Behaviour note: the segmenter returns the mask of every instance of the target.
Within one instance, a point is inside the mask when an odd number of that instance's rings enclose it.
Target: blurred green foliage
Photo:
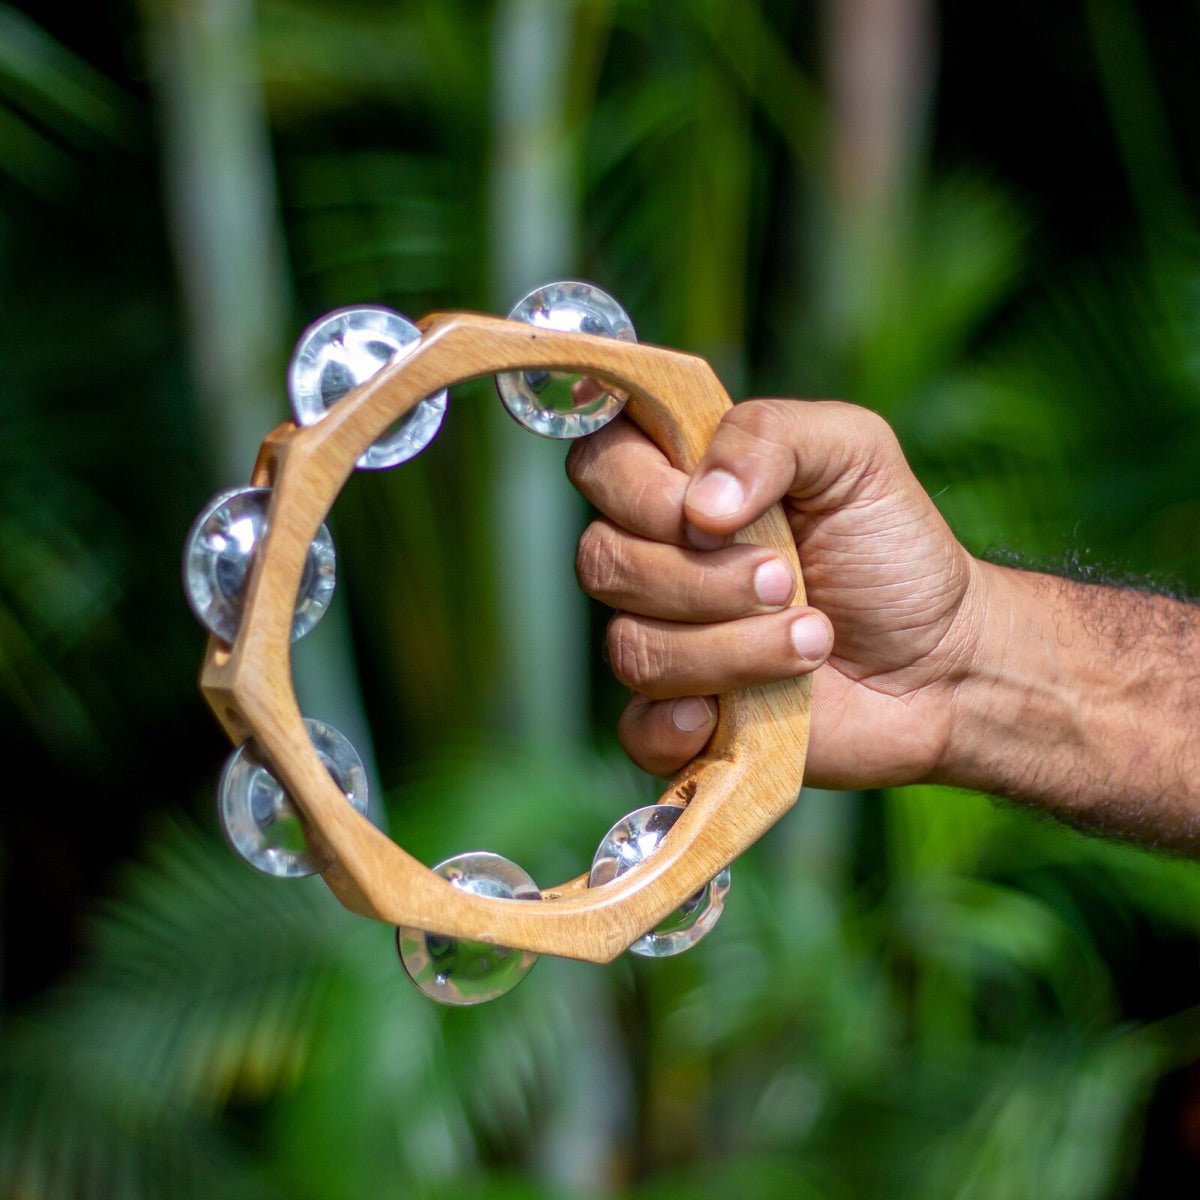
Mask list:
[[[566,274],[593,278],[624,302],[644,338],[708,355],[734,394],[843,395],[887,414],[929,490],[968,546],[1200,588],[1200,238],[1200,129],[1192,117],[1200,15],[1194,4],[1008,5],[1002,20],[969,6],[906,4],[921,53],[897,60],[890,159],[874,182],[837,100],[858,38],[871,38],[879,6],[831,0],[821,8],[730,0],[354,0],[148,0],[67,14],[0,4],[0,706],[13,783],[3,816],[6,1001],[0,1050],[0,1193],[26,1200],[165,1197],[709,1197],[1090,1198],[1193,1194],[1200,1176],[1200,874],[1192,864],[1090,839],[984,799],[921,787],[873,795],[811,794],[735,867],[731,902],[714,937],[682,959],[593,967],[547,960],[509,998],[474,1011],[435,1011],[402,979],[387,930],[344,914],[319,884],[259,880],[228,855],[211,820],[211,786],[226,752],[193,690],[201,640],[178,595],[178,550],[192,514],[232,469],[217,430],[283,419],[283,364],[296,331],[326,308],[375,301],[418,315],[437,307],[493,308],[499,259],[543,258],[498,197],[540,161]],[[417,463],[349,485],[335,512],[341,581],[394,836],[426,862],[477,845],[514,857],[543,882],[576,874],[611,821],[654,794],[609,748],[620,697],[600,669],[591,682],[590,739],[549,747],[506,721],[505,648],[554,593],[529,578],[524,615],[499,600],[515,531],[501,527],[498,486],[516,434],[476,414],[492,404],[485,385],[457,392],[444,434]],[[502,127],[505,96],[531,90],[555,102],[546,127]],[[250,316],[203,306],[222,274],[254,300]],[[231,174],[178,163],[182,138]],[[240,358],[213,353],[211,339],[245,334]],[[511,60],[513,23],[525,22],[527,60]],[[571,561],[567,541],[543,547],[549,562]]]

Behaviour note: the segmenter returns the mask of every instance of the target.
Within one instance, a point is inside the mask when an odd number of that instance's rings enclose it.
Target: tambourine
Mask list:
[[[235,747],[218,786],[220,823],[232,848],[257,870],[282,878],[319,874],[347,910],[396,925],[400,959],[420,990],[446,1004],[470,1004],[497,997],[524,977],[540,953],[604,963],[626,950],[657,958],[687,949],[713,927],[729,887],[729,865],[793,805],[801,787],[809,720],[809,680],[796,679],[721,695],[716,730],[704,751],[679,772],[656,803],[626,815],[604,836],[588,873],[542,889],[515,862],[481,851],[459,855],[430,869],[414,859],[368,820],[363,765],[344,735],[298,710],[288,647],[318,621],[334,591],[335,549],[323,521],[353,469],[399,466],[434,439],[446,413],[448,387],[494,373],[501,399],[516,420],[535,433],[556,439],[588,435],[623,410],[679,470],[694,470],[730,401],[711,367],[699,357],[636,342],[630,320],[615,301],[591,285],[566,281],[533,291],[504,319],[466,312],[434,313],[415,325],[386,308],[341,309],[315,322],[301,338],[288,374],[294,420],[275,428],[263,441],[249,486],[218,493],[195,520],[184,550],[184,585],[191,608],[210,633],[200,689]],[[739,534],[738,540],[767,546],[790,561],[798,581],[793,604],[805,601],[794,543],[783,513],[777,507]]]

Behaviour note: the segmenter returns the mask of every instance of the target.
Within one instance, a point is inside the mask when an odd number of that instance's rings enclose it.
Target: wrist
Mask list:
[[[960,665],[952,680],[945,747],[929,781],[987,791],[1004,796],[1027,797],[1052,788],[1086,752],[1091,694],[1082,685],[1090,673],[1089,664],[1079,661],[1077,640],[1055,602],[1064,580],[971,559],[971,578],[960,608]]]

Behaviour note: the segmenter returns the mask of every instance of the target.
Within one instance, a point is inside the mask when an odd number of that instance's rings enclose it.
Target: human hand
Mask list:
[[[741,403],[726,414],[703,461],[689,479],[628,421],[621,419],[573,445],[567,462],[570,479],[603,515],[581,537],[576,568],[584,591],[619,610],[607,633],[613,673],[634,692],[618,728],[621,742],[633,761],[655,774],[670,775],[700,751],[714,729],[716,709],[709,696],[814,671],[812,722],[806,783],[827,787],[875,787],[935,777],[949,741],[956,689],[968,671],[978,627],[975,562],[955,538],[912,473],[888,425],[868,410],[837,402],[766,400]],[[733,535],[781,501],[797,545],[810,608],[788,607],[796,585],[789,565],[765,547],[733,543]]]

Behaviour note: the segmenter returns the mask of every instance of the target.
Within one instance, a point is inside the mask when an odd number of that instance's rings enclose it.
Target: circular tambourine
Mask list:
[[[221,778],[218,813],[230,846],[257,870],[283,879],[319,872],[345,908],[396,925],[400,958],[417,988],[441,1003],[464,1005],[491,999],[514,987],[541,953],[604,963],[626,950],[656,958],[686,950],[714,927],[729,887],[729,865],[794,804],[801,786],[809,723],[809,680],[795,679],[721,695],[716,731],[702,753],[675,775],[658,803],[627,814],[604,836],[589,872],[552,888],[539,888],[521,867],[495,854],[475,850],[427,869],[366,819],[365,777],[353,747],[334,728],[300,714],[292,679],[289,643],[316,624],[334,587],[334,552],[324,519],[355,466],[376,469],[407,462],[432,441],[443,423],[448,387],[491,373],[509,414],[534,433],[555,438],[586,436],[623,411],[685,473],[695,469],[730,402],[709,364],[695,356],[636,342],[629,318],[612,298],[588,284],[564,281],[538,289],[521,300],[506,320],[470,313],[432,314],[416,325],[385,308],[340,309],[313,324],[300,340],[288,374],[294,420],[276,428],[263,441],[250,486],[221,492],[201,511],[184,547],[184,589],[192,609],[211,634],[201,677],[202,692],[236,748]],[[798,583],[793,603],[805,602],[794,542],[778,506],[738,534],[738,540],[767,546],[790,561]]]

